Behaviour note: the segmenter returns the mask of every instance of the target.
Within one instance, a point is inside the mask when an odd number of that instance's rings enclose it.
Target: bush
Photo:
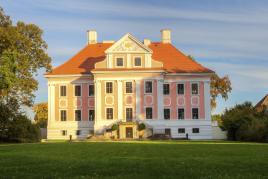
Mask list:
[[[142,131],[142,130],[146,129],[146,125],[144,123],[140,123],[139,125],[138,123],[138,131]]]
[[[230,109],[226,110],[222,116],[222,127],[227,130],[227,136],[228,140],[252,141],[268,141],[268,116],[263,113],[260,113],[255,110],[251,103],[247,102],[245,102],[245,103],[237,105],[234,107]]]
[[[39,142],[41,138],[40,129],[36,124],[32,124],[32,122],[24,115],[18,115],[17,118],[12,121],[8,131],[9,140],[13,142]]]
[[[118,124],[113,124],[111,128],[112,131],[114,131],[118,130],[119,127]]]

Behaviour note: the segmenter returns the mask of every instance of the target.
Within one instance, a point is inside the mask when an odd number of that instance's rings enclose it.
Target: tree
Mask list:
[[[244,102],[246,103],[236,105],[232,108],[228,109],[225,110],[223,115],[222,116],[222,125],[227,131],[227,136],[229,140],[255,141],[267,141],[268,139],[268,117],[265,113],[261,112],[257,112],[250,102]]]
[[[216,108],[217,103],[216,100],[217,97],[220,96],[224,99],[227,100],[228,98],[228,94],[232,91],[231,82],[228,76],[220,77],[216,74],[216,73],[211,76],[210,88],[211,100],[211,105],[212,109]]]
[[[42,38],[43,31],[37,26],[33,24],[26,24],[20,21],[13,25],[11,20],[9,16],[5,15],[3,10],[0,6],[0,102],[10,106],[13,110],[18,110],[19,106],[23,105],[30,106],[33,104],[34,94],[38,87],[38,82],[34,77],[36,76],[37,72],[40,68],[44,68],[48,71],[51,70],[51,59],[46,52],[47,48],[47,44],[45,42]]]
[[[48,116],[48,104],[46,103],[37,103],[39,104],[35,104],[33,108],[33,109],[35,113],[34,121],[35,119],[35,121],[40,127],[45,128],[46,128],[47,124]]]

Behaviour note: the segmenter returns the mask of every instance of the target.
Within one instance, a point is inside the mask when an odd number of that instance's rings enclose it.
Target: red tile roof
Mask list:
[[[85,74],[89,74],[93,71],[96,71],[94,68],[95,63],[99,62],[105,59],[105,50],[109,48],[113,43],[99,43],[93,44],[88,45],[79,52],[69,60],[59,66],[55,68],[49,73],[45,75],[64,75]],[[209,69],[204,67],[195,61],[192,60],[186,56],[181,52],[175,48],[172,44],[165,44],[156,42],[151,44],[149,47],[153,51],[152,58],[158,61],[163,62],[164,65],[163,70],[172,73],[213,73],[213,71]]]

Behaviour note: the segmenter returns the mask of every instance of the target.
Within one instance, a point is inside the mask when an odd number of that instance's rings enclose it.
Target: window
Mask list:
[[[81,110],[75,110],[75,121],[81,121]]]
[[[163,94],[165,95],[169,95],[170,91],[169,84],[163,84]]]
[[[196,94],[200,93],[198,91],[198,84],[196,83],[192,83],[191,86],[192,94],[196,95]]]
[[[166,108],[168,109],[164,109],[164,118],[165,120],[169,120],[170,118],[170,109]]]
[[[184,108],[179,108],[178,111],[178,119],[184,119]]]
[[[165,135],[170,136],[171,136],[171,129],[169,128],[165,128]]]
[[[89,96],[94,96],[94,86],[95,85],[91,84],[89,86]]]
[[[192,108],[192,119],[199,119],[199,115],[198,108]]]
[[[62,136],[66,136],[67,134],[67,130],[61,130],[61,134]]]
[[[185,128],[178,128],[178,133],[185,133]]]
[[[95,111],[93,110],[89,110],[89,121],[94,121],[95,117]]]
[[[132,93],[132,82],[126,82],[126,93]]]
[[[152,81],[146,81],[145,84],[145,93],[152,93]]]
[[[81,134],[81,131],[80,130],[76,130],[76,134],[77,136]]]
[[[135,57],[134,61],[134,65],[137,66],[141,66],[141,58],[139,57]]]
[[[113,119],[113,108],[106,108],[106,119]]]
[[[106,82],[106,93],[113,93],[113,83],[111,82]]]
[[[116,66],[121,67],[123,66],[123,58],[117,58],[116,61]]]
[[[184,84],[177,84],[177,94],[183,95],[184,93]]]
[[[67,117],[67,115],[66,110],[61,110],[60,113],[60,117],[61,121],[66,121]]]
[[[66,86],[60,86],[60,96],[63,96],[61,97],[66,96]]]
[[[152,119],[152,108],[151,107],[147,107],[146,110],[146,119]]]
[[[79,85],[75,85],[75,96],[81,96],[81,86]]]
[[[192,133],[199,133],[199,128],[193,128],[192,131]]]
[[[132,108],[126,108],[126,120],[127,122],[131,122],[133,117]]]

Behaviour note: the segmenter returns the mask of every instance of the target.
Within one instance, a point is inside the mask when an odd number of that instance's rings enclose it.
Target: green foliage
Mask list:
[[[51,60],[46,52],[47,48],[47,44],[45,42],[42,38],[43,31],[37,26],[33,24],[26,24],[20,21],[15,25],[13,25],[9,17],[5,15],[3,10],[4,9],[0,8],[0,101],[10,106],[10,100],[13,103],[17,103],[17,105],[13,106],[14,110],[18,110],[18,107],[21,105],[31,106],[33,102],[34,96],[34,91],[36,91],[38,87],[38,82],[34,77],[36,76],[37,72],[40,68],[45,68],[47,71],[51,69],[51,65],[50,64]]]
[[[35,115],[34,119],[37,125],[43,128],[46,128],[47,127],[48,113],[48,107],[47,103],[39,103],[34,105],[33,109],[35,113]]]
[[[263,113],[260,113],[256,111],[250,102],[245,102],[245,103],[237,105],[234,107],[230,109],[226,109],[223,115],[222,116],[222,125],[227,131],[227,136],[229,140],[255,141],[267,141],[268,139],[268,116]]]
[[[142,131],[142,130],[146,129],[146,125],[143,123],[139,123],[138,126],[138,131]]]
[[[13,109],[9,108],[8,105],[3,105],[5,104],[0,103],[0,141],[9,142],[36,142],[40,141],[40,130],[38,126],[34,124],[28,119],[26,115],[20,112],[14,112]]]
[[[119,129],[119,125],[117,124],[113,124],[111,128],[112,131],[115,131]]]

